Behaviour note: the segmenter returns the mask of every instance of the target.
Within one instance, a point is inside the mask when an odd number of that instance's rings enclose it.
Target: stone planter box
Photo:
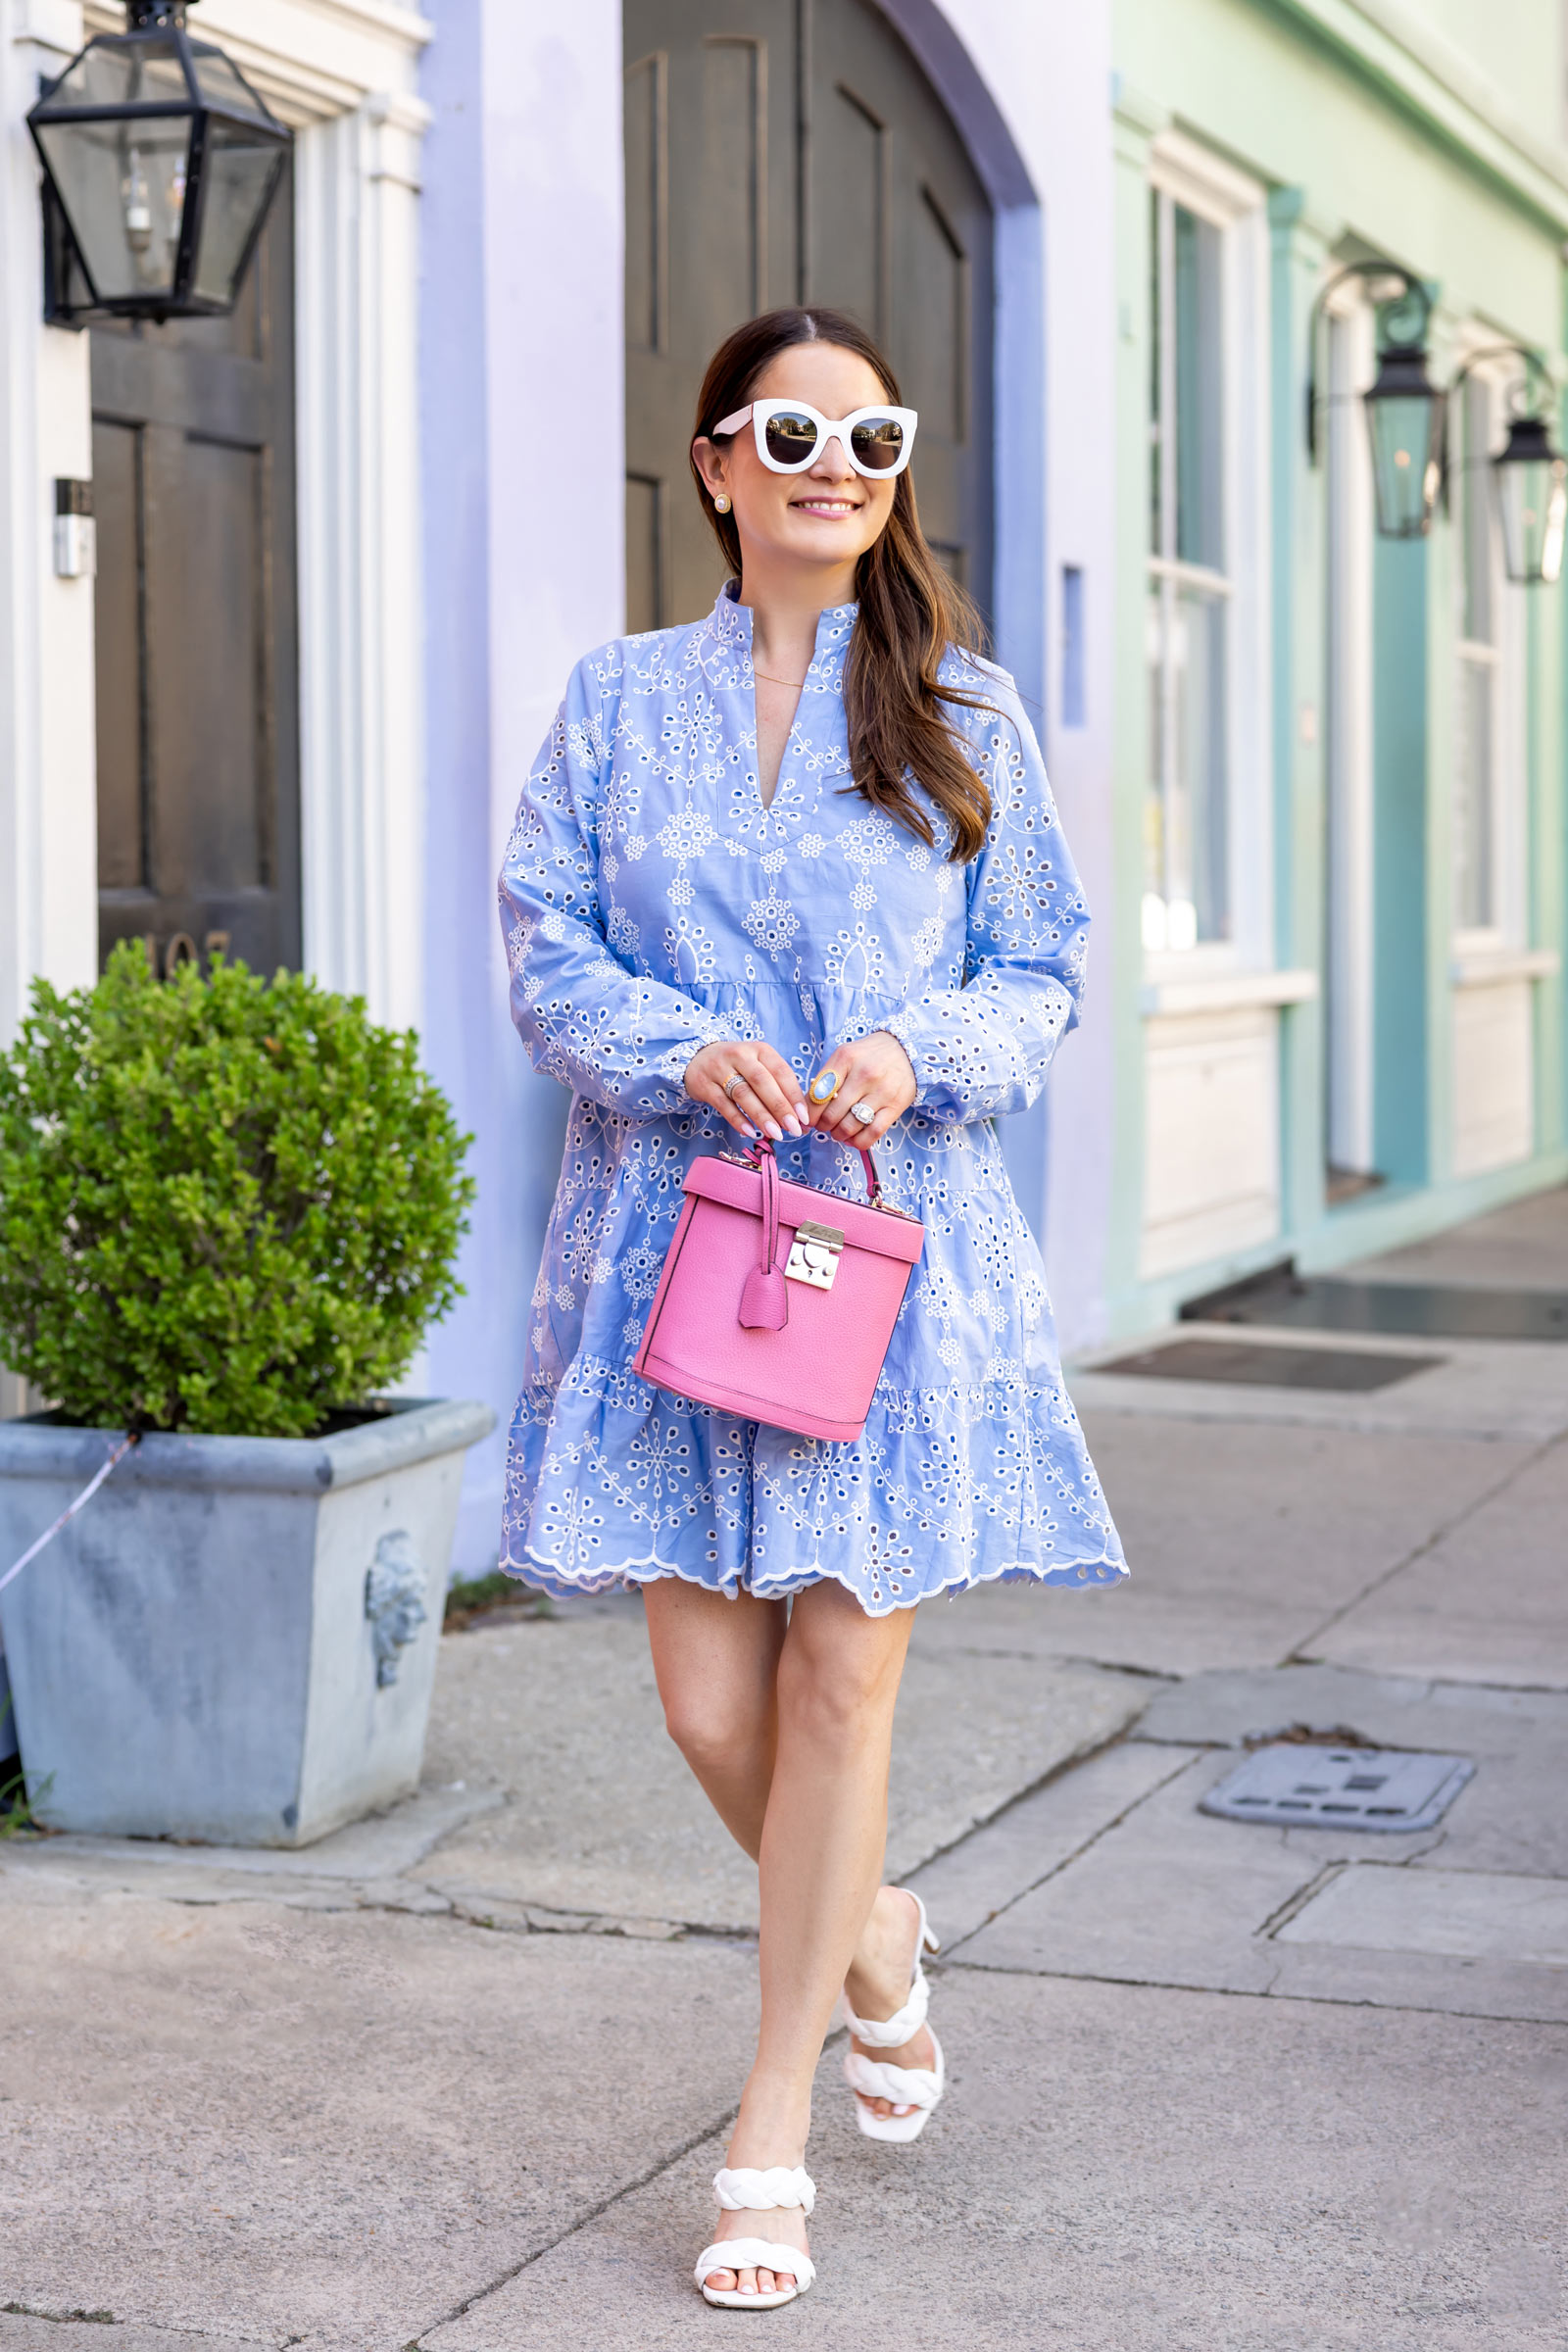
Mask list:
[[[88,1505],[0,1597],[0,1621],[20,1745],[37,1819],[60,1830],[265,1846],[301,1846],[412,1791],[418,1783],[465,1451],[495,1425],[482,1403],[399,1401],[389,1414],[315,1441],[149,1435]],[[36,1420],[0,1423],[0,1571],[52,1521],[103,1461],[114,1435]]]

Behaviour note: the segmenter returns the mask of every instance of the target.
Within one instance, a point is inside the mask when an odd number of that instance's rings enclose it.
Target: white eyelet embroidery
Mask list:
[[[560,1184],[529,1321],[526,1375],[510,1445],[503,1565],[558,1594],[672,1574],[718,1590],[779,1596],[832,1576],[875,1614],[976,1582],[1022,1577],[1070,1586],[1117,1581],[1126,1563],[1061,1379],[1040,1253],[1015,1204],[990,1118],[1033,1102],[1082,998],[1087,909],[1022,707],[1005,673],[950,652],[943,677],[994,707],[951,714],[994,799],[988,843],[967,870],[944,859],[949,833],[933,807],[934,854],[852,789],[841,682],[856,608],[824,613],[771,809],[757,794],[749,614],[724,594],[705,622],[615,642],[581,662],[523,795],[502,873],[502,914],[515,1019],[536,1065],[574,1090]],[[683,1073],[703,1044],[740,1036],[773,1043],[804,1084],[834,1046],[876,1030],[897,1036],[915,1069],[917,1101],[878,1153],[886,1183],[925,1222],[926,1238],[861,1441],[836,1446],[762,1428],[653,1389],[629,1369],[680,1210],[686,1165],[730,1140],[717,1114],[684,1095]],[[854,1198],[859,1166],[830,1142],[785,1140],[783,1170]]]

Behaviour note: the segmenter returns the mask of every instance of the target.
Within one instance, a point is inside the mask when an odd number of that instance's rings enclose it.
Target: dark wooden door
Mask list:
[[[90,333],[97,526],[96,631],[100,952],[126,936],[147,938],[158,969],[221,949],[264,971],[300,961],[298,727],[295,530],[292,206],[285,177],[234,312],[228,318],[94,326]]]
[[[711,351],[745,318],[777,305],[813,302],[850,311],[882,342],[921,421],[912,469],[925,532],[984,610],[990,603],[992,542],[992,219],[987,198],[946,110],[900,38],[869,0],[625,0],[627,514],[628,626],[636,630],[695,617],[710,604],[723,568],[690,482],[687,458],[697,395]]]

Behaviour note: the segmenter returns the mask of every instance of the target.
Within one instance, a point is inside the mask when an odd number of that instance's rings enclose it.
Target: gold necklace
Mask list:
[[[799,681],[788,681],[757,670],[754,662],[754,676],[762,679],[766,682],[776,683],[782,686],[794,688],[798,691],[804,689],[805,680]]]

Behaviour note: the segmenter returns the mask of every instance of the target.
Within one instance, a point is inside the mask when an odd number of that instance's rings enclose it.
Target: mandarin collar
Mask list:
[[[803,687],[839,689],[844,664],[858,607],[857,600],[822,610],[817,618],[813,655]],[[732,578],[718,591],[710,624],[718,643],[741,657],[747,672],[751,673],[753,611],[739,601],[739,581]]]

